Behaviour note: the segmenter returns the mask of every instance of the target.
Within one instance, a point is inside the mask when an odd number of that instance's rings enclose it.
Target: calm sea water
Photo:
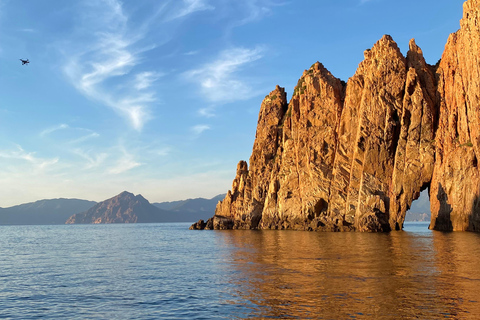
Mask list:
[[[480,319],[480,235],[471,233],[444,233],[428,231],[425,223],[406,224],[406,231],[387,234],[291,232],[287,231],[188,231],[189,224],[66,225],[62,226],[0,226],[0,318],[17,319],[266,319]]]

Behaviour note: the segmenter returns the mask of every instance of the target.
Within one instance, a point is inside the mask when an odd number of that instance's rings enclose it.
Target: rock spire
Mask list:
[[[437,102],[439,109],[438,129],[435,140],[436,146],[436,159],[430,191],[430,197],[432,213],[432,219],[430,227],[437,230],[472,231],[480,231],[480,175],[478,167],[478,159],[480,155],[480,0],[470,0],[463,3],[464,12],[460,30],[450,36],[448,40],[437,71],[438,82],[437,89]]]
[[[480,174],[478,166],[480,148],[480,0],[467,0],[464,5],[464,14],[459,31],[450,36],[439,64],[434,67],[426,63],[421,50],[412,39],[406,57],[402,55],[397,45],[390,36],[385,35],[370,49],[364,51],[364,57],[355,74],[346,84],[334,76],[320,63],[316,63],[303,73],[288,104],[284,88],[277,87],[262,101],[255,140],[249,164],[241,160],[237,167],[237,173],[230,191],[217,206],[215,216],[206,223],[196,224],[191,228],[224,229],[276,229],[383,232],[402,229],[406,212],[422,190],[429,188],[432,216],[431,229],[480,231]]]

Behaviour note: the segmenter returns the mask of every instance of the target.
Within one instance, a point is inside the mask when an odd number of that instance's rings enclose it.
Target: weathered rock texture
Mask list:
[[[139,195],[135,196],[134,194],[125,191],[120,194],[112,198],[99,203],[90,209],[84,212],[72,215],[66,222],[66,224],[96,224],[119,223],[138,223],[161,222],[168,221],[169,214],[162,210],[150,204],[143,196]]]
[[[478,159],[480,155],[480,14],[480,0],[469,0],[464,3],[464,13],[461,23],[461,29],[454,34],[450,35],[437,72],[438,81],[437,90],[437,102],[439,106],[440,114],[436,139],[436,158],[434,172],[430,190],[431,209],[432,213],[431,228],[439,230],[459,230],[480,231],[480,177],[478,167]]]
[[[402,229],[406,212],[422,190],[430,187],[432,218],[431,228],[443,230],[480,230],[480,178],[477,166],[477,155],[480,150],[480,22],[479,18],[480,0],[468,0],[464,6],[465,11],[460,30],[450,37],[439,66],[430,66],[425,62],[421,49],[411,39],[407,56],[403,56],[391,36],[385,36],[364,53],[365,58],[354,75],[346,84],[336,78],[318,62],[303,73],[288,104],[284,89],[278,87],[265,98],[261,106],[255,142],[249,164],[243,161],[238,164],[237,171],[231,190],[217,206],[214,217],[206,223],[200,222],[191,228],[224,229],[278,229],[381,232]]]

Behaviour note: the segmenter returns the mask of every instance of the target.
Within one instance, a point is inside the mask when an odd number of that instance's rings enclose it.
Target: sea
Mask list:
[[[405,231],[382,234],[368,233],[330,233],[287,231],[190,231],[185,223],[169,224],[56,225],[46,226],[0,226],[0,319],[480,319],[480,234],[435,232],[428,230],[428,223],[405,223]]]

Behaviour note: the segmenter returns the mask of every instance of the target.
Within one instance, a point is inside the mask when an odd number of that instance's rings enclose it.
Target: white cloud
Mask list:
[[[271,12],[270,6],[273,4],[269,1],[259,0],[244,0],[243,5],[246,10],[246,16],[240,20],[234,23],[233,27],[241,26],[260,19]]]
[[[79,39],[86,37],[90,40],[76,53],[69,55],[69,60],[64,67],[64,71],[77,89],[88,98],[98,101],[114,110],[128,121],[134,129],[141,130],[145,123],[151,118],[150,111],[150,104],[156,100],[153,93],[145,91],[157,77],[157,72],[147,71],[139,75],[131,75],[132,69],[140,63],[141,50],[135,48],[137,42],[144,37],[142,32],[129,29],[128,18],[123,11],[121,2],[114,0],[104,0],[106,1],[92,3],[93,8],[89,8],[96,13],[95,19],[89,17],[89,13],[84,13],[84,25],[79,29],[84,31],[79,35]],[[109,85],[113,82],[131,83],[132,76],[135,90],[124,90],[120,92],[115,86]]]
[[[203,117],[210,118],[215,117],[216,115],[214,111],[216,110],[212,107],[208,107],[206,108],[202,108],[198,110],[198,114]]]
[[[56,131],[66,129],[70,127],[66,124],[59,124],[59,125],[48,128],[44,130],[40,133],[40,136],[44,136],[52,133]]]
[[[191,129],[195,135],[199,135],[205,131],[208,130],[210,130],[210,126],[202,124],[201,125],[197,125],[191,128]]]
[[[38,169],[44,169],[50,166],[58,163],[59,159],[60,158],[53,158],[55,159],[45,160],[41,160],[40,162],[36,162],[37,160],[38,159],[34,159],[32,160],[37,163],[34,164],[36,165]]]
[[[180,7],[173,11],[173,12],[165,21],[169,21],[184,17],[198,11],[212,10],[215,8],[214,7],[208,4],[207,4],[205,0],[183,0],[181,4],[180,3]]]
[[[22,160],[26,161],[29,165],[28,169],[32,169],[35,171],[43,170],[59,162],[58,158],[47,159],[41,158],[35,156],[35,152],[27,152],[18,144],[16,150],[12,150],[0,151],[0,158]]]
[[[51,134],[54,132],[62,130],[68,130],[77,134],[79,133],[83,134],[83,135],[75,139],[70,140],[68,143],[71,144],[75,144],[86,141],[87,140],[100,137],[98,133],[93,131],[89,129],[77,127],[72,127],[67,124],[61,124],[47,128],[40,133],[40,136],[43,137]],[[87,134],[84,133],[86,132]]]
[[[69,141],[70,144],[77,144],[91,139],[100,137],[100,134],[96,133],[97,132],[92,132],[92,133],[85,135],[73,140]]]
[[[87,163],[85,167],[85,169],[89,169],[96,168],[103,164],[108,157],[108,153],[101,153],[93,155],[91,155],[91,152],[88,152],[81,149],[75,149],[74,148],[73,153],[79,156],[83,159],[87,161]]]
[[[189,56],[197,55],[199,52],[198,50],[194,51],[185,52],[184,55]]]
[[[90,72],[82,74],[80,85],[83,90],[87,92],[91,91],[94,86],[110,77],[121,76],[127,74],[130,68],[136,65],[137,58],[128,49],[130,43],[121,38],[121,35],[107,34],[101,34],[98,41],[103,44],[95,48],[93,48],[103,60],[93,60],[89,61]]]
[[[193,81],[199,84],[206,99],[213,102],[229,102],[248,99],[259,94],[259,92],[251,88],[246,81],[239,78],[237,74],[240,69],[245,67],[253,62],[262,58],[264,49],[259,47],[253,49],[241,48],[235,48],[222,51],[219,56],[215,61],[206,64],[200,68],[188,71],[183,74],[186,79]]]
[[[141,163],[136,162],[131,159],[127,158],[123,158],[118,161],[118,162],[116,166],[112,168],[108,171],[110,174],[120,174],[130,170],[137,167],[141,165]]]
[[[168,156],[171,152],[171,148],[167,147],[164,148],[156,150],[153,151],[153,153],[159,156],[163,157]]]
[[[273,0],[241,0],[243,1],[229,2],[224,2],[224,11],[229,13],[226,17],[228,20],[228,25],[226,29],[227,36],[231,34],[234,28],[238,27],[261,20],[265,17],[271,15],[273,11],[273,7],[283,6],[292,2]]]
[[[119,174],[123,173],[140,166],[143,164],[136,161],[135,162],[134,156],[126,151],[124,148],[120,148],[123,154],[118,160],[117,163],[113,167],[108,170],[108,173],[116,175]]]
[[[135,77],[134,87],[138,90],[143,90],[148,88],[159,78],[164,75],[164,74],[153,72],[144,72],[137,74]]]

